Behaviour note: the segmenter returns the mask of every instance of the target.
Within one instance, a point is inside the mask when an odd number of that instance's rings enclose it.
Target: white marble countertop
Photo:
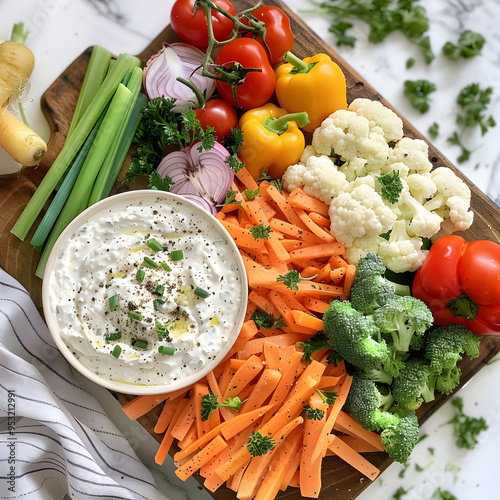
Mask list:
[[[366,41],[366,28],[361,25],[354,27],[359,40],[355,48],[335,47],[335,36],[328,31],[330,23],[328,18],[319,14],[301,14],[305,22],[330,45],[412,124],[425,135],[432,122],[440,123],[440,135],[434,142],[438,149],[456,165],[459,148],[449,144],[446,139],[456,128],[456,96],[465,85],[475,82],[494,88],[489,112],[499,124],[482,137],[479,132],[473,132],[463,138],[474,151],[470,161],[457,166],[475,184],[500,204],[500,149],[498,140],[500,124],[500,0],[423,0],[419,3],[426,8],[430,19],[430,36],[436,58],[429,66],[424,62],[419,49],[399,34],[391,34],[383,44],[373,45]],[[99,44],[114,52],[139,53],[168,23],[172,1],[146,0],[139,2],[127,0],[0,0],[0,38],[8,38],[13,24],[22,20],[30,31],[27,44],[36,55],[36,65],[31,80],[31,101],[26,103],[26,113],[31,126],[48,140],[49,128],[40,110],[40,97],[46,89],[69,64],[89,46]],[[450,426],[440,426],[454,415],[451,405],[447,403],[422,426],[422,433],[430,435],[416,447],[404,478],[398,476],[401,466],[395,463],[377,481],[358,497],[363,500],[390,499],[399,487],[412,488],[404,500],[430,499],[437,487],[453,492],[459,498],[479,498],[490,500],[498,497],[494,465],[497,461],[500,444],[500,402],[498,398],[497,382],[500,378],[500,362],[483,368],[458,394],[464,399],[466,414],[485,416],[490,429],[481,435],[479,444],[475,450],[465,452],[455,447]],[[157,443],[138,423],[128,421],[117,402],[104,390],[92,386],[93,391],[136,450],[141,459],[154,471],[161,489],[173,499],[210,499],[209,495],[199,487],[194,479],[185,484],[176,479],[170,459],[161,468],[153,463]],[[449,61],[441,53],[441,46],[447,41],[456,41],[465,28],[482,33],[486,40],[482,55],[464,62]],[[433,95],[430,112],[422,115],[412,107],[403,93],[403,81],[422,78],[435,82],[438,89]],[[306,0],[287,0],[287,4],[295,11],[312,8]],[[410,56],[416,59],[415,65],[407,70],[404,65]],[[424,472],[416,472],[415,463],[423,467],[431,464]],[[451,464],[461,470],[450,470]],[[436,450],[432,456],[428,448]]]

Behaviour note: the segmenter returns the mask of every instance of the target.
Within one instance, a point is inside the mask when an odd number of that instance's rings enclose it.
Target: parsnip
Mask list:
[[[35,166],[40,162],[47,149],[46,143],[32,130],[21,121],[7,111],[7,101],[0,109],[0,144],[5,150],[15,161],[24,166]]]
[[[22,88],[33,71],[35,60],[34,56],[30,49],[20,43],[11,41],[7,41],[0,44],[0,103],[3,103],[9,99],[12,93]]]

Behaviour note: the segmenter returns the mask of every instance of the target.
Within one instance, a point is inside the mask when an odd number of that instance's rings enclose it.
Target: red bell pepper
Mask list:
[[[439,325],[462,324],[477,334],[500,334],[500,244],[486,240],[480,240],[467,243],[458,235],[449,235],[440,238],[433,244],[424,263],[417,272],[413,283],[412,294],[426,303],[433,314],[435,323]]]

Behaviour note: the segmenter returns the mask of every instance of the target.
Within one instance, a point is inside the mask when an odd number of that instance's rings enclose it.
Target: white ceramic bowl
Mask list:
[[[136,190],[109,197],[90,207],[74,219],[62,233],[55,244],[46,264],[42,287],[42,301],[45,318],[50,332],[58,348],[71,365],[90,380],[110,390],[128,394],[160,394],[175,391],[186,387],[201,379],[220,363],[232,346],[237,338],[245,317],[248,294],[247,280],[243,261],[233,240],[217,219],[197,205],[181,196],[166,192],[153,190]],[[119,379],[106,378],[84,364],[61,334],[61,327],[57,317],[53,289],[59,287],[59,282],[54,271],[68,241],[82,226],[102,216],[123,211],[123,207],[140,205],[154,208],[155,203],[168,204],[173,208],[180,203],[198,216],[206,227],[211,226],[216,233],[214,239],[224,239],[229,247],[229,252],[237,269],[238,276],[233,280],[238,282],[237,291],[242,295],[233,325],[226,328],[227,340],[220,348],[219,352],[193,373],[163,384],[150,384],[125,382]],[[99,354],[99,356],[112,356],[109,352]]]

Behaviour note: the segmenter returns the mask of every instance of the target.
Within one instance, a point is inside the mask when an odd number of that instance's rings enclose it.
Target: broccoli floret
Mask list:
[[[405,411],[393,406],[391,410],[399,418],[396,425],[392,425],[383,430],[381,434],[381,442],[385,447],[386,451],[393,460],[405,464],[419,439],[419,431],[418,420],[414,411]]]
[[[387,411],[383,411],[380,409],[387,409],[392,406],[394,399],[389,390],[383,395],[375,383],[354,373],[351,387],[345,403],[345,408],[348,413],[367,430],[378,431],[386,428],[391,425],[397,425],[399,418],[395,415]]]
[[[436,389],[445,394],[449,394],[458,386],[461,373],[460,369],[457,365],[464,355],[468,355],[472,359],[479,357],[479,345],[481,337],[475,334],[466,327],[462,325],[450,325],[435,328],[428,332],[425,337],[425,349],[424,354],[425,358],[429,360],[431,369],[437,376],[436,385]]]
[[[435,397],[434,393],[437,375],[431,369],[430,364],[427,360],[418,358],[409,358],[406,362],[398,377],[394,379],[392,387],[393,396],[398,405],[403,409],[414,410],[420,407],[422,403],[432,401]]]
[[[372,314],[377,308],[382,306],[398,297],[396,293],[396,288],[400,286],[408,291],[408,287],[404,285],[397,285],[385,279],[383,276],[386,269],[380,256],[374,253],[369,253],[359,260],[356,267],[356,274],[350,290],[349,299],[354,309],[366,315]]]
[[[364,316],[353,308],[349,301],[332,301],[324,314],[323,319],[325,332],[329,338],[335,351],[346,361],[355,367],[368,373],[371,370],[381,370],[388,354],[388,349],[384,340],[379,341],[375,340],[380,334],[373,321],[372,316]]]
[[[392,346],[395,351],[406,353],[410,348],[412,339],[415,334],[422,336],[427,329],[429,329],[433,322],[433,317],[431,312],[424,302],[416,298],[410,296],[400,297],[387,303],[376,310],[373,315],[376,326],[383,332],[392,334]]]

